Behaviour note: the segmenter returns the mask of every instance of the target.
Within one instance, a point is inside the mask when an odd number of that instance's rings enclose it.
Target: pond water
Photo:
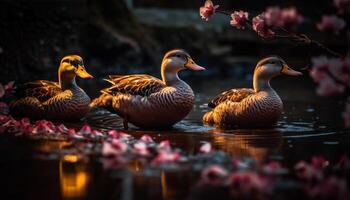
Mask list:
[[[233,156],[241,157],[248,156],[259,162],[272,159],[280,161],[289,168],[296,162],[303,159],[307,160],[313,155],[322,155],[331,161],[338,160],[341,155],[349,152],[350,138],[349,131],[344,129],[341,114],[344,104],[337,99],[321,98],[315,95],[313,82],[305,77],[299,79],[286,77],[279,77],[271,83],[284,102],[284,111],[283,116],[275,127],[268,129],[246,129],[224,130],[203,125],[201,121],[202,115],[208,110],[206,103],[213,97],[221,91],[235,87],[250,87],[250,81],[240,82],[231,79],[223,80],[211,79],[207,77],[193,83],[188,81],[196,92],[196,104],[192,112],[182,121],[177,124],[170,130],[140,130],[133,126],[126,132],[138,138],[146,133],[151,135],[157,142],[166,139],[171,141],[172,146],[178,147],[190,154],[196,153],[202,142],[207,141],[211,142],[215,148],[222,150]],[[199,175],[185,168],[158,170],[146,167],[136,161],[131,163],[126,167],[116,171],[104,170],[102,161],[95,150],[99,148],[99,144],[93,144],[65,141],[31,140],[22,138],[0,137],[0,167],[1,183],[0,187],[5,197],[11,199],[140,199],[185,199],[195,186]],[[122,129],[121,120],[116,116],[105,111],[98,111],[88,117],[89,124],[100,129]],[[82,124],[68,124],[68,126],[78,127]],[[68,155],[80,155],[73,159]]]

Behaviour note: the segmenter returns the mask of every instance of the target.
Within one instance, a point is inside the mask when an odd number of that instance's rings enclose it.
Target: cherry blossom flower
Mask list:
[[[146,143],[153,143],[154,142],[151,136],[150,136],[146,134],[144,135],[139,139],[142,141]]]
[[[51,123],[53,122],[49,122],[45,120],[39,120],[41,121],[37,121],[35,126],[32,132],[33,134],[37,134],[44,135],[51,134],[55,133],[55,128],[53,124]]]
[[[340,81],[346,85],[350,86],[350,59],[348,58],[342,61],[342,60],[336,58],[330,60],[330,65],[329,70],[333,75],[336,79]]]
[[[203,20],[208,21],[211,17],[211,16],[215,14],[216,11],[219,6],[220,5],[216,5],[214,6],[213,2],[210,0],[206,0],[204,6],[200,7],[199,12],[200,12],[200,16],[201,16]]]
[[[4,87],[5,91],[8,92],[13,92],[15,88],[14,89],[14,85],[15,81],[11,81],[7,83]]]
[[[171,163],[175,162],[179,160],[180,156],[179,152],[160,151],[157,156],[153,159],[152,164],[158,165],[161,164],[167,163]]]
[[[263,13],[253,18],[253,23],[252,21],[253,26],[253,30],[257,32],[257,34],[263,38],[271,38],[275,36],[275,31],[274,33],[268,24],[267,24],[266,20],[265,13]]]
[[[345,123],[345,127],[350,128],[350,96],[347,101],[345,111],[343,115]]]
[[[167,151],[167,152],[171,151],[170,141],[168,140],[163,140],[165,141],[161,141],[158,145],[157,147],[158,151]]]
[[[322,169],[328,166],[329,162],[322,156],[313,156],[311,160],[311,162],[312,166],[318,169]]]
[[[199,152],[202,153],[206,154],[212,152],[212,147],[211,143],[207,142],[206,142],[200,147]]]
[[[83,135],[88,135],[92,134],[92,128],[88,125],[87,124],[83,125],[83,127],[79,130],[78,134]]]
[[[350,13],[350,0],[334,0],[333,2],[335,7],[336,7],[339,14],[346,14]]]
[[[248,21],[248,16],[249,16],[248,12],[240,11],[236,11],[231,14],[231,19],[230,24],[238,29],[244,29],[247,21]]]
[[[8,115],[9,113],[9,107],[6,103],[2,102],[0,102],[0,114]]]
[[[305,161],[301,161],[297,163],[294,168],[296,172],[296,175],[301,179],[307,181],[317,180],[317,181],[321,180],[323,176],[321,171],[315,168],[311,165],[305,162]]]
[[[344,86],[335,82],[332,78],[328,77],[327,77],[320,82],[318,87],[316,91],[318,95],[323,96],[334,96],[344,92],[345,88]]]
[[[212,165],[203,170],[201,175],[203,182],[211,185],[217,185],[222,184],[227,180],[225,179],[229,176],[229,172],[225,169],[218,165]]]
[[[102,151],[102,155],[107,156],[120,156],[120,155],[125,153],[126,152],[128,148],[127,144],[126,144],[122,142],[117,139],[113,139],[111,143],[107,142],[104,142],[103,144]]]
[[[232,173],[230,177],[230,184],[231,188],[235,190],[239,190],[241,192],[246,195],[250,195],[254,193],[254,192],[258,192],[264,194],[268,194],[272,192],[272,187],[269,180],[266,178],[254,172],[244,171],[245,172],[240,172]]]
[[[151,155],[150,151],[148,150],[147,145],[146,143],[142,141],[139,141],[135,143],[133,147],[133,153],[139,156],[146,156],[146,157]]]
[[[280,7],[276,6],[271,6],[270,8],[269,6],[263,14],[265,19],[266,24],[270,27],[278,26],[282,27],[283,26],[283,22],[281,16],[281,11]]]
[[[333,32],[333,33],[338,35],[343,28],[345,27],[346,23],[343,19],[339,18],[335,15],[325,15],[324,17],[323,15],[321,22],[317,23],[317,27],[320,31],[329,32]]]
[[[292,30],[290,29],[295,29],[297,25],[298,25],[303,22],[303,17],[299,14],[298,10],[294,7],[292,7],[283,9],[282,8],[281,15],[282,26],[287,29]]]

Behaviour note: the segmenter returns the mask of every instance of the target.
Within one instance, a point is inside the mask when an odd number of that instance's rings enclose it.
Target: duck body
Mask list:
[[[129,122],[139,127],[146,128],[165,128],[173,125],[186,117],[191,110],[194,104],[194,94],[190,86],[178,77],[177,72],[186,66],[194,70],[203,70],[205,69],[194,64],[191,65],[187,62],[193,62],[187,53],[181,50],[174,50],[167,53],[163,60],[162,69],[162,80],[148,75],[138,74],[140,75],[110,76],[108,80],[112,86],[101,91],[102,95],[92,102],[91,107],[104,107],[111,111],[115,112],[124,119],[124,128],[128,128],[127,123]]]
[[[283,103],[276,91],[272,89],[269,83],[270,79],[283,73],[291,75],[301,75],[301,73],[293,70],[288,67],[283,60],[278,57],[269,57],[260,61],[255,69],[253,81],[254,89],[243,88],[241,89],[233,89],[222,93],[217,96],[209,103],[209,107],[214,108],[203,116],[203,122],[209,124],[214,124],[218,126],[227,127],[237,126],[240,127],[250,127],[254,128],[259,127],[263,128],[273,126],[277,122],[281,115],[283,110]]]
[[[27,117],[37,119],[45,119],[69,121],[73,121],[81,119],[90,109],[89,105],[91,100],[87,94],[75,83],[75,73],[84,78],[91,78],[92,76],[87,73],[84,68],[80,67],[78,73],[77,67],[71,66],[60,66],[59,75],[59,82],[54,82],[43,80],[33,81],[19,86],[16,92],[18,99],[10,103],[10,110],[13,115],[21,117]],[[77,56],[68,56],[61,60],[67,59],[62,65],[70,65],[70,61],[81,60],[81,58]]]

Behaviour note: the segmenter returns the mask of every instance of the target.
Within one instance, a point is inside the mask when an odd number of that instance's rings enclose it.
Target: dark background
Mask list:
[[[88,83],[94,83],[109,74],[142,73],[150,73],[157,76],[162,56],[168,50],[175,48],[182,48],[187,50],[198,63],[208,67],[208,71],[201,74],[212,76],[229,76],[237,74],[241,67],[251,69],[259,58],[272,54],[277,54],[283,57],[289,63],[302,67],[309,65],[311,56],[326,53],[312,46],[297,45],[288,41],[263,41],[252,31],[241,31],[229,26],[229,17],[217,15],[209,22],[202,21],[197,11],[204,1],[172,0],[105,0],[0,0],[0,62],[1,70],[0,79],[2,83],[13,80],[20,82],[37,79],[46,79],[55,80],[60,59],[64,56],[70,54],[80,54],[84,59],[86,67],[97,79]],[[346,35],[343,31],[339,36],[320,33],[316,30],[314,22],[320,20],[322,14],[335,13],[335,9],[332,4],[332,0],[317,1],[265,0],[242,0],[228,1],[218,0],[214,3],[220,4],[220,9],[229,11],[243,9],[249,11],[252,17],[264,10],[267,6],[276,5],[283,7],[295,5],[305,18],[304,22],[298,30],[307,34],[343,54],[347,51],[346,44]],[[190,73],[191,77],[196,75]]]

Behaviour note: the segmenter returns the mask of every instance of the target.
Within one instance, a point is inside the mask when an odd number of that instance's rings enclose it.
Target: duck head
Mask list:
[[[83,59],[80,56],[76,55],[68,55],[70,56],[65,56],[61,61],[59,68],[59,72],[58,74],[59,78],[59,82],[62,89],[66,87],[68,87],[73,84],[75,84],[75,77],[78,76],[85,79],[90,79],[94,77],[88,73],[85,68],[83,63]]]
[[[163,81],[167,82],[166,83],[170,81],[179,80],[177,74],[179,71],[187,69],[195,71],[201,71],[206,70],[205,68],[200,66],[195,63],[191,57],[186,51],[178,49],[168,51],[165,55],[162,62],[162,70],[161,68]]]
[[[254,73],[254,88],[256,92],[266,87],[270,88],[269,82],[271,79],[277,76],[284,75],[294,76],[298,76],[302,75],[302,73],[294,70],[289,67],[283,59],[277,56],[269,56],[259,61],[257,65],[256,66]]]

